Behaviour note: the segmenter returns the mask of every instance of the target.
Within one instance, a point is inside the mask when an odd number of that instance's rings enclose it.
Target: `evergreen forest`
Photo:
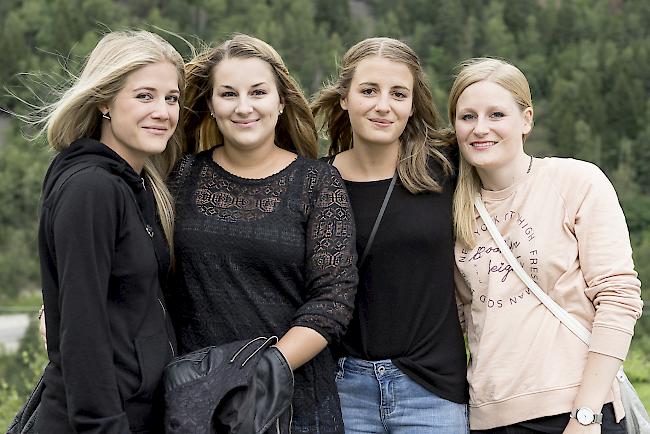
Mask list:
[[[634,251],[635,266],[642,282],[650,282],[650,4],[647,0],[186,0],[1,0],[0,5],[0,108],[0,210],[0,306],[36,311],[40,305],[39,274],[36,243],[38,206],[42,179],[52,155],[43,140],[28,140],[31,131],[7,113],[26,113],[25,101],[34,102],[34,92],[48,102],[79,68],[85,56],[106,31],[141,27],[161,34],[186,56],[192,54],[188,44],[218,43],[234,32],[249,33],[270,43],[280,53],[308,96],[313,95],[334,71],[339,57],[353,44],[367,36],[388,36],[402,39],[413,47],[423,61],[440,113],[446,114],[446,98],[458,61],[475,56],[500,56],[518,65],[530,80],[535,108],[535,127],[526,145],[532,155],[573,157],[597,163],[613,182],[626,215]],[[35,332],[37,326],[34,320],[17,353],[0,353],[0,428],[4,426],[25,399],[46,358]],[[644,315],[638,323],[625,370],[650,408],[650,309],[646,306]],[[643,288],[643,298],[650,301],[650,283]]]

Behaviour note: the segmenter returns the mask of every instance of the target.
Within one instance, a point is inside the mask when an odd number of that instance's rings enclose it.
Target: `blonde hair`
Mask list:
[[[400,145],[397,170],[402,183],[412,193],[427,191],[440,191],[441,187],[438,181],[432,177],[427,162],[430,155],[437,160],[446,175],[453,173],[453,166],[442,150],[449,146],[450,134],[441,130],[442,121],[434,105],[432,95],[418,57],[408,45],[391,37],[367,38],[352,47],[344,54],[338,69],[338,76],[317,93],[311,106],[320,129],[326,130],[330,140],[329,156],[353,148],[353,133],[348,114],[340,105],[340,100],[348,94],[356,68],[362,60],[372,57],[379,57],[405,64],[412,73],[414,82],[413,99],[413,113],[400,137]]]
[[[213,92],[214,68],[223,60],[233,58],[257,58],[269,64],[273,72],[280,97],[285,106],[283,113],[279,116],[275,131],[275,143],[281,148],[296,152],[300,155],[312,158],[317,157],[317,135],[313,117],[307,101],[296,80],[292,77],[279,54],[266,42],[245,34],[236,34],[232,38],[213,48],[207,48],[193,58],[186,66],[186,103],[187,111],[183,124],[183,129],[187,138],[185,152],[192,153],[209,149],[217,144],[223,143],[223,137],[210,113],[208,104]]]
[[[87,58],[80,75],[74,78],[73,84],[62,95],[57,101],[44,107],[40,111],[43,115],[39,121],[43,126],[40,133],[46,133],[49,145],[55,150],[60,151],[66,148],[74,141],[83,137],[99,139],[101,130],[101,113],[98,106],[111,102],[123,88],[129,74],[144,66],[161,62],[169,62],[177,68],[179,87],[182,97],[184,85],[184,64],[181,55],[163,38],[150,32],[141,30],[113,31],[104,35]],[[144,165],[143,174],[150,181],[156,202],[158,213],[168,242],[171,248],[173,233],[173,210],[171,196],[163,180],[161,165],[164,160],[160,155],[147,159]],[[169,142],[165,152],[174,155],[180,151],[181,141],[178,127]]]
[[[529,84],[523,73],[513,65],[503,60],[492,58],[473,58],[462,62],[459,66],[459,71],[451,88],[448,103],[448,114],[450,122],[453,127],[456,116],[457,102],[463,91],[472,84],[482,81],[489,81],[497,84],[509,91],[522,112],[527,108],[532,106],[532,99]],[[466,247],[471,248],[475,246],[475,236],[476,222],[474,210],[474,199],[480,193],[481,185],[480,180],[475,168],[464,159],[461,152],[460,156],[458,182],[455,190],[453,207],[454,229],[457,241]],[[530,132],[522,137],[524,142]]]

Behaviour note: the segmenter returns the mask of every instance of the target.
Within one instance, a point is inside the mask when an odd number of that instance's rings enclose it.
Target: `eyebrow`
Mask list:
[[[143,87],[139,87],[132,90],[132,92],[136,92],[145,90],[148,91],[155,92],[159,90],[156,88],[144,86]],[[180,90],[177,89],[173,89],[169,91],[171,93],[180,94]]]
[[[233,86],[225,84],[224,84],[217,86],[220,88],[235,89]],[[268,84],[265,82],[260,82],[258,83],[254,84],[250,87],[257,87]]]
[[[372,82],[363,82],[358,84],[360,85],[358,86],[365,86],[363,85],[370,86],[379,86],[378,83]],[[400,85],[394,85],[396,86],[391,86],[391,89],[398,89],[411,90],[408,87]]]

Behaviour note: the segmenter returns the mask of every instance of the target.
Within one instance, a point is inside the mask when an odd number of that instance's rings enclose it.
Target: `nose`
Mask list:
[[[246,115],[252,112],[252,107],[246,95],[242,95],[239,99],[236,107],[235,110],[237,114]]]
[[[489,132],[489,128],[488,121],[482,116],[478,116],[474,128],[474,133],[477,135],[484,135],[488,133]]]
[[[152,117],[157,119],[161,119],[165,120],[170,118],[170,114],[171,106],[167,102],[164,97],[159,99],[155,103],[154,109],[152,113]]]
[[[378,112],[385,113],[390,111],[390,96],[386,93],[381,93],[378,97],[376,104],[375,109]]]

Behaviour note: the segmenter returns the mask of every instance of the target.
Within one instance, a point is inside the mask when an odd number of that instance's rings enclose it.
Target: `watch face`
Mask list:
[[[583,407],[583,408],[578,409],[576,414],[576,418],[579,423],[583,425],[587,425],[591,424],[594,420],[594,414],[592,410],[588,408]]]

